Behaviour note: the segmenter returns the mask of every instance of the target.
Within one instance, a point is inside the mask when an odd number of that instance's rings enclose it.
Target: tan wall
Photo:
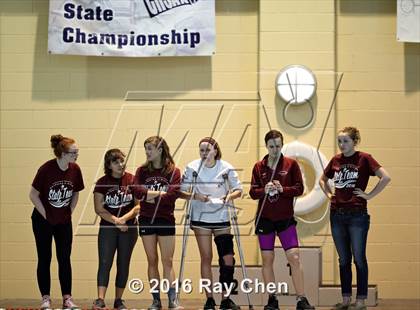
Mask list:
[[[418,298],[420,289],[419,220],[419,164],[420,44],[397,43],[396,38],[396,1],[360,1],[343,0],[337,1],[260,1],[260,90],[263,104],[269,112],[271,125],[282,128],[286,135],[286,142],[295,139],[316,146],[320,138],[322,129],[332,100],[334,87],[337,83],[339,74],[344,74],[337,102],[327,126],[320,150],[330,158],[336,151],[334,134],[340,128],[351,125],[358,127],[362,134],[361,149],[372,154],[392,174],[392,183],[382,194],[369,203],[372,219],[368,242],[369,282],[378,284],[380,298]],[[292,63],[305,64],[313,70],[318,80],[317,96],[313,101],[317,109],[315,122],[308,130],[297,131],[291,128],[283,121],[281,111],[283,104],[276,98],[273,83],[280,68]],[[323,280],[325,284],[339,283],[337,257],[327,220],[315,225],[299,224],[302,245],[323,246]],[[290,115],[291,120],[306,119],[309,110],[302,107],[294,110]],[[323,216],[320,209],[303,218],[315,220]],[[261,115],[261,138],[267,127],[265,117]],[[370,189],[375,184],[375,180],[371,180]]]
[[[391,174],[392,182],[382,195],[374,198],[370,204],[371,220],[371,228],[369,233],[368,256],[370,263],[370,278],[372,283],[378,283],[380,297],[419,297],[420,261],[419,263],[420,240],[419,223],[420,219],[419,204],[419,145],[420,68],[420,44],[396,42],[396,1],[340,1],[337,7],[337,70],[345,73],[336,112],[338,129],[350,123],[362,129],[362,149],[372,154]]]
[[[72,258],[73,263],[74,295],[80,298],[90,298],[96,294],[97,247],[96,242],[97,227],[91,194],[95,180],[102,176],[102,157],[107,148],[116,147],[128,150],[135,130],[138,130],[138,139],[129,164],[131,173],[145,160],[142,144],[145,138],[160,131],[174,152],[179,146],[175,159],[181,170],[190,161],[198,157],[198,139],[210,135],[220,112],[220,116],[214,135],[222,146],[223,158],[235,164],[243,180],[250,180],[249,167],[257,160],[258,60],[258,3],[254,1],[217,1],[217,54],[212,57],[179,57],[132,59],[48,55],[47,50],[48,1],[1,1],[1,185],[1,227],[0,298],[33,297],[39,296],[35,278],[36,254],[30,221],[31,205],[27,197],[30,184],[38,167],[52,155],[48,142],[50,134],[61,133],[75,138],[81,150],[78,162],[82,169],[86,186],[74,215],[74,242]],[[189,238],[185,276],[197,283],[199,266],[198,251],[194,238]],[[131,277],[147,278],[146,257],[140,239],[132,258]],[[258,254],[254,236],[242,238],[247,261],[255,262]],[[237,206],[244,209],[242,219],[249,222],[254,214],[255,203],[243,200]],[[178,272],[183,228],[179,226],[175,257],[175,268]],[[52,260],[53,295],[59,293],[55,259]],[[178,200],[176,218],[180,224],[184,213],[184,201]],[[131,293],[129,298],[148,297],[148,293],[135,296]],[[191,296],[200,296],[196,289]],[[158,128],[163,107],[160,130]]]
[[[337,82],[337,72],[345,72],[337,102],[320,149],[328,158],[335,153],[335,133],[338,128],[351,124],[359,127],[362,133],[362,149],[373,154],[393,176],[392,185],[370,203],[372,219],[368,248],[370,267],[370,282],[378,284],[381,298],[417,298],[419,290],[419,122],[420,84],[419,79],[420,45],[397,43],[395,38],[396,16],[395,1],[351,1],[315,0],[310,1],[260,0],[216,0],[217,54],[212,57],[194,57],[137,59],[47,55],[47,27],[48,1],[0,1],[1,130],[0,215],[0,298],[38,297],[35,277],[36,255],[30,223],[31,208],[27,193],[36,169],[52,155],[48,145],[49,134],[60,133],[75,137],[81,149],[79,163],[82,168],[86,185],[74,216],[75,235],[73,251],[74,296],[92,298],[95,294],[97,260],[95,236],[85,236],[96,232],[91,193],[94,182],[101,174],[101,159],[107,147],[120,147],[127,150],[135,130],[139,130],[139,138],[130,163],[131,171],[144,160],[142,142],[144,138],[157,132],[162,106],[164,111],[160,133],[166,136],[173,152],[187,134],[175,157],[180,168],[197,156],[196,142],[199,138],[210,133],[219,112],[223,108],[215,133],[222,145],[225,159],[244,170],[241,174],[243,180],[248,182],[253,162],[265,153],[261,140],[268,127],[262,107],[266,108],[271,126],[279,128],[285,133],[286,142],[296,139],[317,146]],[[286,125],[281,116],[282,103],[275,97],[274,80],[280,68],[292,63],[305,64],[313,70],[318,79],[318,90],[313,102],[316,109],[315,121],[307,130],[295,130]],[[323,278],[325,283],[339,283],[336,255],[329,231],[328,218],[315,225],[299,224],[302,245],[317,245],[323,247]],[[242,225],[243,243],[247,264],[260,262],[254,235],[247,236],[251,225]],[[195,239],[189,238],[186,277],[198,280],[199,260]],[[131,277],[147,278],[145,255],[139,239],[132,262]],[[240,219],[241,224],[251,221],[256,204],[245,199],[238,204],[244,211]],[[301,107],[291,110],[290,118],[297,121],[308,116],[308,109]],[[59,295],[56,262],[52,259],[53,294]],[[178,236],[174,263],[178,271],[181,236]],[[314,220],[322,216],[325,206],[304,218]],[[180,200],[177,205],[177,220],[181,222],[184,204]],[[197,291],[185,297],[198,297]],[[148,296],[128,294],[129,298]]]

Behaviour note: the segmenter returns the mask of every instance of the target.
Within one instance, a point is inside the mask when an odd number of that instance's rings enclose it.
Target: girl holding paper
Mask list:
[[[228,203],[242,196],[242,186],[239,180],[238,175],[232,165],[225,161],[221,160],[222,154],[218,144],[212,137],[205,137],[199,143],[200,158],[189,163],[184,171],[181,188],[183,192],[181,197],[187,199],[193,199],[192,204],[191,227],[195,234],[201,258],[201,278],[212,282],[211,264],[212,260],[212,235],[216,244],[219,258],[220,282],[228,286],[233,284],[234,266],[233,236],[230,231],[230,223]],[[220,309],[240,309],[231,299],[223,294]],[[215,309],[216,305],[212,293],[206,292],[207,299],[203,309]],[[225,186],[226,175],[232,194],[227,194],[229,190]]]

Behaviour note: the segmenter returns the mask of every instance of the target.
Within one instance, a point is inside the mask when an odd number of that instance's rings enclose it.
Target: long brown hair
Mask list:
[[[174,170],[175,166],[174,160],[173,159],[170,153],[169,147],[167,143],[162,137],[158,136],[151,136],[144,141],[144,147],[148,144],[152,144],[157,148],[163,149],[162,150],[161,157],[161,161],[163,166],[162,168],[162,172],[163,174],[167,174]],[[152,163],[148,161],[147,161],[141,166],[151,172],[154,170]]]

